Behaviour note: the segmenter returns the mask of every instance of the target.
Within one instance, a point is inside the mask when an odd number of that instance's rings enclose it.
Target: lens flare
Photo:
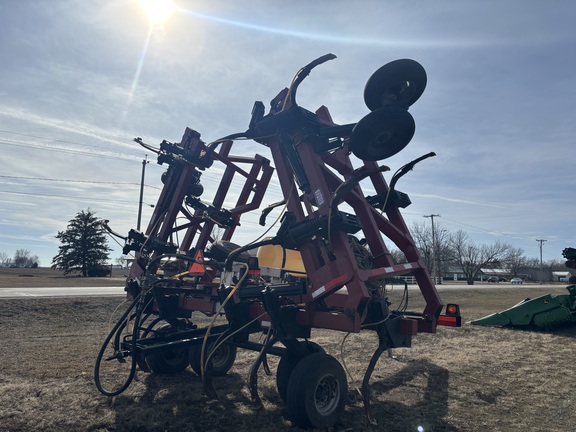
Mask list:
[[[140,4],[141,8],[144,13],[149,19],[152,25],[162,25],[173,15],[177,8],[173,0],[140,0]]]

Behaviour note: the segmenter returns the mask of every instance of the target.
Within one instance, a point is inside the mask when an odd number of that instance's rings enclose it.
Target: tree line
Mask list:
[[[531,258],[526,256],[524,250],[506,242],[496,241],[492,244],[479,244],[471,241],[467,233],[462,230],[451,232],[437,224],[433,230],[431,225],[415,222],[411,228],[411,233],[431,275],[443,276],[451,268],[457,269],[464,277],[467,283],[471,285],[480,277],[483,268],[505,269],[511,277],[522,277],[524,272],[529,268],[542,270],[542,281],[552,281],[552,271],[567,271],[564,260],[551,260],[540,262],[539,258]],[[407,262],[404,256],[397,248],[391,251],[394,262],[398,264]]]
[[[12,258],[6,252],[0,252],[0,264],[4,267],[19,267],[36,268],[40,265],[40,261],[38,255],[32,255],[30,251],[25,249],[17,249]]]
[[[551,260],[540,263],[539,259],[527,257],[522,249],[505,242],[497,241],[492,244],[478,244],[471,241],[467,233],[461,230],[452,233],[437,224],[434,231],[431,225],[415,222],[411,228],[411,234],[431,275],[441,277],[451,268],[458,269],[470,286],[480,277],[483,268],[505,269],[511,277],[520,277],[527,268],[540,269],[543,276],[542,281],[551,281],[553,271],[566,271],[565,262],[561,260]],[[62,270],[64,274],[77,273],[83,276],[104,276],[111,249],[108,245],[106,236],[102,228],[102,222],[92,210],[81,211],[70,221],[64,231],[59,231],[56,237],[61,243],[58,254],[52,260],[52,268]],[[37,267],[40,263],[37,256],[24,249],[18,249],[12,259],[5,253],[0,252],[0,262],[3,266],[30,267]],[[406,259],[400,250],[391,248],[392,260],[397,264],[405,263]]]

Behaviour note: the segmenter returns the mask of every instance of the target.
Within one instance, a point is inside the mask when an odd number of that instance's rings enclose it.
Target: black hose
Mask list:
[[[293,107],[297,106],[296,99],[296,95],[297,89],[299,85],[310,73],[312,69],[319,65],[328,61],[337,58],[334,54],[329,53],[318,58],[302,68],[295,79],[291,87],[290,92],[290,102]]]
[[[235,258],[245,251],[249,250],[254,249],[261,246],[273,244],[278,244],[278,238],[273,238],[271,239],[265,240],[255,243],[250,244],[239,248],[229,253],[227,258],[225,262],[225,269],[229,271],[232,269],[232,264]]]
[[[94,378],[97,389],[103,394],[107,396],[115,396],[120,394],[128,388],[135,376],[137,363],[135,355],[141,316],[143,311],[147,305],[142,305],[142,291],[133,301],[129,307],[118,321],[105,340],[98,354],[94,371]],[[120,332],[127,324],[127,319],[134,307],[140,304],[133,316],[134,322],[134,328],[132,336],[132,345],[131,366],[129,375],[125,382],[118,388],[114,390],[106,390],[102,385],[100,377],[100,368],[103,357],[108,345],[114,336],[115,349],[118,349],[120,342]],[[196,261],[192,257],[180,254],[164,254],[155,258],[148,263],[147,270],[155,263],[166,257],[175,257],[191,261]],[[148,315],[144,318],[147,319]]]
[[[381,173],[389,170],[390,168],[384,165],[382,165],[376,169],[372,170],[366,172],[350,178],[342,183],[338,187],[332,196],[331,205],[331,212],[335,212],[342,196],[358,185],[360,181],[374,174]]]
[[[163,254],[156,257],[149,262],[146,267],[146,271],[143,276],[147,275],[146,274],[153,264],[165,258],[177,258],[191,262],[202,264],[203,263],[196,260],[195,259],[195,258],[188,255],[183,254],[171,253],[166,253],[168,254]]]
[[[236,133],[228,135],[210,143],[207,146],[208,151],[211,152],[215,151],[215,150],[219,144],[226,141],[233,140],[239,138],[245,138],[247,134],[247,132],[239,132],[241,133]]]
[[[399,179],[413,169],[416,164],[430,157],[436,156],[436,152],[430,152],[408,163],[403,166],[395,173],[390,182],[389,190],[394,190],[395,185]]]
[[[100,378],[100,367],[102,359],[110,341],[117,333],[120,327],[124,325],[126,319],[129,315],[133,308],[137,305],[141,298],[141,293],[134,300],[116,324],[105,340],[98,354],[94,371],[94,378],[97,389],[103,394],[107,396],[115,396],[126,390],[132,381],[135,375],[136,365],[136,360],[133,354],[132,357],[132,363],[130,373],[124,384],[114,391],[109,391],[103,388]],[[135,346],[135,341],[133,341],[133,349]]]

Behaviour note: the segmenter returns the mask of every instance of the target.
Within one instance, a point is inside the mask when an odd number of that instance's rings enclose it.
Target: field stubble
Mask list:
[[[101,395],[94,386],[93,369],[97,353],[107,333],[112,312],[121,300],[117,298],[28,299],[4,300],[0,317],[3,347],[0,353],[0,431],[270,431],[299,431],[291,425],[275,385],[275,376],[259,375],[259,390],[265,407],[257,411],[252,406],[246,384],[249,367],[257,354],[240,350],[234,367],[226,377],[214,378],[214,385],[222,401],[209,400],[204,393],[201,381],[190,369],[176,376],[141,373],[125,393],[111,398]],[[412,349],[394,349],[394,359],[382,356],[371,379],[372,411],[379,426],[369,426],[360,402],[351,402],[333,431],[417,431],[420,426],[425,431],[570,431],[576,421],[574,384],[576,372],[573,367],[575,327],[535,332],[465,325],[461,328],[440,328],[436,335],[421,334],[414,338]],[[507,308],[526,297],[536,297],[552,290],[513,288],[490,290],[470,288],[462,290],[451,289],[441,292],[444,302],[459,302],[466,321]],[[359,381],[377,343],[374,333],[363,332],[348,336],[343,349],[345,364],[354,378]],[[340,352],[344,333],[316,329],[312,339],[341,361]],[[418,311],[422,300],[413,296],[411,306]],[[393,292],[390,300],[397,302],[401,292]],[[269,366],[274,371],[278,360],[272,357]],[[560,287],[552,293],[564,294],[566,290]],[[349,379],[350,389],[357,385]],[[207,321],[198,319],[199,326]]]

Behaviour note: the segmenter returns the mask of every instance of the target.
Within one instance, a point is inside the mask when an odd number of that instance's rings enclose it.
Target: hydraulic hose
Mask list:
[[[103,394],[107,396],[116,396],[126,390],[131,383],[135,375],[136,369],[136,360],[134,355],[132,355],[132,360],[131,369],[128,377],[122,386],[115,390],[111,391],[104,389],[101,383],[100,376],[100,366],[107,347],[111,340],[117,333],[121,326],[123,326],[126,319],[134,308],[140,301],[141,297],[141,292],[134,300],[118,321],[105,340],[98,354],[94,371],[94,378],[97,389]],[[133,334],[132,348],[134,353],[136,341]],[[137,311],[135,323],[141,314]],[[136,324],[133,331],[136,332],[138,327]]]

